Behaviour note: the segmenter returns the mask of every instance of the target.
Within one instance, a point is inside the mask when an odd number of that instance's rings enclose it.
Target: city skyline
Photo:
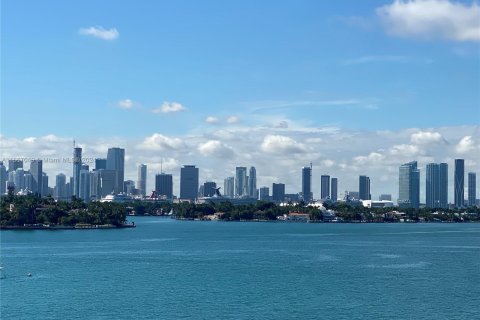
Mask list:
[[[306,0],[301,6],[288,0],[274,5],[247,1],[240,4],[213,2],[180,4],[161,2],[139,3],[106,1],[100,3],[85,1],[74,5],[47,1],[41,3],[20,0],[2,3],[2,43],[2,102],[0,122],[0,158],[60,159],[72,156],[71,141],[76,140],[84,158],[106,158],[108,148],[117,146],[126,150],[124,180],[137,180],[139,164],[147,165],[147,194],[154,189],[154,175],[164,169],[173,175],[174,193],[179,194],[180,166],[195,163],[200,169],[200,181],[215,181],[220,187],[226,177],[235,176],[235,166],[256,167],[257,187],[270,186],[275,182],[285,183],[286,194],[301,191],[301,182],[297,176],[299,168],[313,163],[312,190],[314,195],[320,194],[320,174],[338,178],[338,195],[358,188],[358,175],[370,176],[372,199],[384,192],[398,199],[398,165],[417,160],[421,175],[420,198],[425,199],[425,172],[427,163],[449,163],[448,182],[454,181],[452,159],[465,158],[465,186],[468,172],[480,172],[480,93],[478,89],[480,81],[480,8],[474,1],[399,1],[389,0],[321,2]],[[51,186],[60,171],[69,176],[73,163],[43,162],[44,170],[49,173]],[[448,183],[449,202],[453,201],[453,185]]]

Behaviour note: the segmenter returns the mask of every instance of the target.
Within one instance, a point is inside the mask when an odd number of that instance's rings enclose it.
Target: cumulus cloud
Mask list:
[[[217,117],[209,116],[205,119],[205,122],[210,124],[214,124],[219,122],[219,119]]]
[[[100,26],[96,26],[98,27],[93,27],[83,28],[79,29],[79,34],[93,37],[109,41],[117,39],[119,37],[119,33],[116,28],[106,29]]]
[[[138,146],[139,149],[150,150],[173,150],[178,149],[184,146],[184,144],[182,140],[178,138],[174,138],[165,136],[161,134],[156,133],[151,136],[145,138],[143,142]]]
[[[469,152],[470,151],[474,150],[475,146],[472,136],[466,136],[462,138],[457,145],[456,144],[455,151],[459,154],[464,154]]]
[[[425,39],[445,39],[455,41],[480,41],[480,6],[475,2],[468,4],[446,0],[395,0],[393,3],[377,8],[376,12],[383,23],[388,33],[398,36],[405,37],[411,37]]]
[[[227,118],[227,123],[232,124],[237,123],[239,119],[237,119],[239,118],[235,116],[231,116]]]
[[[301,153],[306,151],[306,147],[302,144],[289,137],[280,135],[266,135],[261,145],[261,150],[267,153],[278,154],[282,154],[286,156],[293,153]]]
[[[415,144],[428,144],[433,143],[446,142],[445,141],[440,133],[436,132],[426,131],[419,131],[417,132],[412,134],[410,138],[411,142]]]
[[[233,151],[232,149],[221,142],[217,140],[210,140],[206,142],[199,145],[198,150],[203,156],[229,157],[233,155]]]
[[[394,155],[406,157],[412,157],[416,156],[420,153],[420,149],[418,146],[414,145],[404,144],[399,144],[401,145],[396,145],[392,147],[389,151],[391,155]]]
[[[186,110],[186,108],[181,104],[177,102],[163,102],[161,106],[152,110],[152,112],[157,114],[160,113],[174,113]]]
[[[135,102],[130,99],[123,99],[125,100],[120,100],[117,102],[117,106],[122,109],[129,109],[133,108],[136,104]]]

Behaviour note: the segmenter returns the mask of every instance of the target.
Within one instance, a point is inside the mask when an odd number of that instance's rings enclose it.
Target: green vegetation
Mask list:
[[[127,208],[122,204],[93,202],[86,205],[82,200],[74,198],[69,202],[55,202],[52,197],[42,198],[34,195],[22,196],[17,196],[9,195],[0,199],[0,226],[20,226],[38,224],[42,224],[68,226],[75,226],[76,224],[97,225],[110,225],[119,226],[125,223],[127,212]]]

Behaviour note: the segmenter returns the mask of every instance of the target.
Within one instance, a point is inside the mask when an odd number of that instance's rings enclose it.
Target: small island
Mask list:
[[[19,196],[9,195],[0,199],[0,229],[33,230],[43,229],[52,230],[77,229],[97,229],[130,228],[135,227],[135,223],[129,224],[126,223],[127,209],[124,205],[116,203],[111,203],[91,202],[87,204],[80,199],[74,198],[70,201],[56,201],[51,197],[42,198],[35,195]]]

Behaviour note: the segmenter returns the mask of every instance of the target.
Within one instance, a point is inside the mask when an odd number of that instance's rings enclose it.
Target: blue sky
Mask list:
[[[293,192],[300,182],[285,175],[312,161],[319,166],[315,173],[338,173],[340,189],[356,189],[355,175],[367,171],[388,173],[378,185],[378,192],[395,192],[398,165],[403,161],[419,159],[421,166],[430,161],[448,161],[459,156],[467,158],[467,170],[478,171],[480,106],[480,8],[477,2],[436,0],[394,1],[79,1],[38,1],[6,0],[1,3],[1,131],[3,157],[42,154],[62,156],[69,153],[74,137],[92,156],[102,156],[112,143],[127,148],[128,177],[135,179],[135,166],[142,161],[150,164],[149,174],[153,174],[161,157],[174,172],[181,164],[195,163],[204,167],[202,178],[220,181],[238,165],[258,165],[259,184],[291,180]],[[382,163],[367,169],[359,165],[371,156]],[[282,163],[275,172],[269,165],[272,158]],[[65,169],[51,167],[54,173]],[[435,148],[425,147],[425,140]]]

